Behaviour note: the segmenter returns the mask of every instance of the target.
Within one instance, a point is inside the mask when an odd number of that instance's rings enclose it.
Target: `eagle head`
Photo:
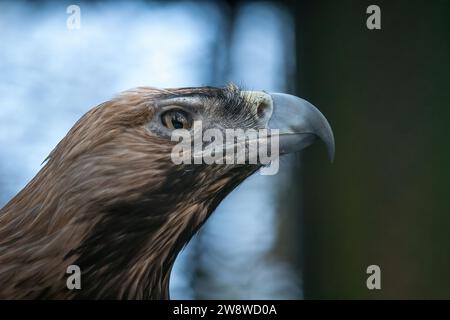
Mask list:
[[[200,122],[202,134],[208,130],[223,133],[228,129],[276,130],[280,154],[301,150],[319,137],[326,143],[331,159],[334,153],[334,141],[332,132],[326,119],[316,108],[304,100],[290,95],[243,91],[232,85],[224,88],[202,87],[198,88],[158,89],[145,87],[127,91],[89,111],[73,127],[50,154],[44,166],[28,185],[13,198],[0,212],[0,298],[168,298],[169,276],[177,255],[226,195],[247,177],[264,165],[259,161],[251,163],[216,162],[208,164],[203,161],[178,163],[173,160],[174,148],[179,141],[173,139],[175,132],[196,133],[195,124]],[[81,268],[81,290],[69,290],[66,285],[67,269],[71,264]],[[201,143],[202,151],[209,141],[203,139]],[[195,157],[195,149],[189,157]]]

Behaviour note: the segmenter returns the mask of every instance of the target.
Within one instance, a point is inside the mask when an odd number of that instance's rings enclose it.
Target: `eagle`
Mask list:
[[[176,129],[192,130],[193,121],[202,121],[203,129],[212,128],[222,131],[228,128],[257,129],[278,129],[280,155],[299,151],[318,139],[325,141],[330,158],[334,157],[334,138],[329,123],[319,110],[307,101],[292,95],[259,91],[244,91],[233,84],[223,87],[195,87],[168,89],[141,87],[126,91],[92,109],[82,116],[52,151],[35,177],[0,210],[0,299],[169,299],[169,283],[171,271],[178,254],[205,222],[221,201],[239,184],[263,166],[260,162],[239,164],[227,163],[201,164],[187,163],[175,164],[171,156],[175,142],[170,135]],[[82,288],[67,288],[68,266],[79,266]]]

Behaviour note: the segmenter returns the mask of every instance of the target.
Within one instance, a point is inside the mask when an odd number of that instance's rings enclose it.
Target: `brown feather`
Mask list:
[[[44,166],[28,185],[13,198],[0,212],[0,298],[17,299],[54,298],[58,299],[79,298],[92,298],[153,299],[168,298],[169,277],[176,256],[224,197],[245,178],[257,170],[258,166],[192,165],[174,165],[169,157],[173,142],[151,132],[146,125],[155,114],[156,102],[163,98],[199,94],[205,97],[205,110],[229,123],[242,121],[241,126],[253,126],[250,110],[246,110],[248,103],[235,86],[223,89],[206,87],[162,90],[150,88],[140,88],[126,92],[113,99],[94,108],[80,119],[50,154]],[[79,265],[82,271],[82,290],[70,290],[66,288],[66,268],[72,264]]]

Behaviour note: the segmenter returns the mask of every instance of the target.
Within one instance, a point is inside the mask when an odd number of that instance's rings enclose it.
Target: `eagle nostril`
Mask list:
[[[264,101],[261,101],[257,107],[257,115],[259,118],[263,118],[267,117],[267,115],[270,111],[270,105]]]

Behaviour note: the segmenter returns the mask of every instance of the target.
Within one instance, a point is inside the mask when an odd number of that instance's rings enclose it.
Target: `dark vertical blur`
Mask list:
[[[304,246],[304,298],[450,298],[450,202],[449,198],[450,170],[450,155],[448,126],[450,118],[450,1],[340,1],[303,1],[291,3],[297,30],[298,71],[297,94],[309,100],[321,109],[330,121],[335,133],[336,143],[336,159],[332,166],[327,161],[324,149],[317,145],[304,152],[302,169],[296,171],[297,178],[303,180],[303,221],[305,235],[301,240]],[[374,263],[381,267],[381,290],[370,291],[366,287],[366,267]],[[382,29],[373,31],[366,29],[366,8],[372,4],[380,5]]]

